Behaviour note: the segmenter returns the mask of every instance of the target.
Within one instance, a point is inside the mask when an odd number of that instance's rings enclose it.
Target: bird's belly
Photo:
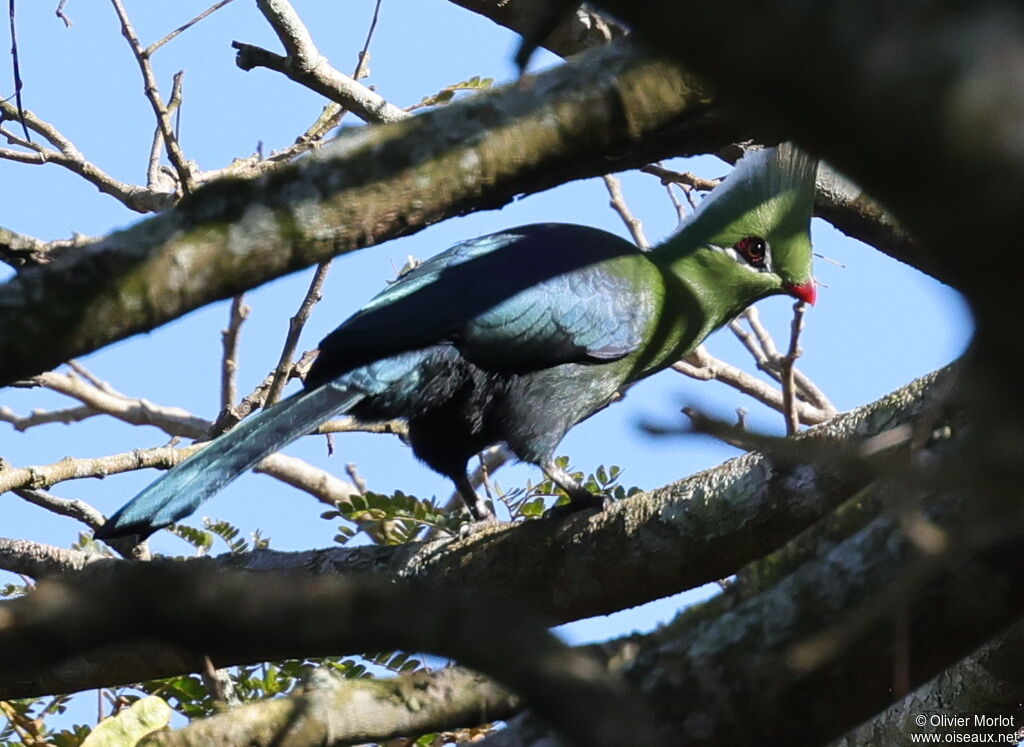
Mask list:
[[[503,440],[524,461],[542,464],[549,460],[564,435],[575,425],[604,407],[615,398],[622,384],[622,377],[616,364],[584,364],[570,363],[510,378],[508,395],[489,416],[494,425],[487,430],[500,431]]]

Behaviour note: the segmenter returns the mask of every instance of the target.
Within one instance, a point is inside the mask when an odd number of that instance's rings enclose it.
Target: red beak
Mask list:
[[[815,304],[817,294],[815,282],[812,280],[806,283],[798,285],[794,284],[784,284],[784,289],[791,295],[799,300],[811,305]]]

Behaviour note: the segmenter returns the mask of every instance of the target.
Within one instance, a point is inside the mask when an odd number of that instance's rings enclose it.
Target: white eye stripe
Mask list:
[[[738,264],[749,271],[757,273],[768,273],[773,272],[773,264],[771,248],[765,241],[765,249],[762,267],[758,267],[753,265],[741,254],[732,246],[725,247],[714,244],[709,244],[710,248],[723,253],[730,257]]]

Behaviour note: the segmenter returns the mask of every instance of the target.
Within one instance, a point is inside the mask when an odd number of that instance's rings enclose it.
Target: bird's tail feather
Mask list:
[[[107,539],[130,535],[147,536],[158,529],[186,516],[243,472],[265,457],[312,430],[330,417],[347,411],[363,398],[363,392],[336,388],[329,384],[300,392],[246,419],[149,485],[118,511],[95,533],[96,538]]]

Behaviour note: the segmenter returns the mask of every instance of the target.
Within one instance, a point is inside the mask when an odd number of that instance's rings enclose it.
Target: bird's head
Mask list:
[[[751,288],[759,297],[783,292],[812,305],[816,299],[816,288],[812,273],[812,255],[809,228],[815,190],[816,161],[788,143],[774,147],[750,152],[739,161],[731,175],[705,199],[688,223],[688,228],[699,233],[703,246],[731,259],[733,263],[724,263],[733,282]]]

